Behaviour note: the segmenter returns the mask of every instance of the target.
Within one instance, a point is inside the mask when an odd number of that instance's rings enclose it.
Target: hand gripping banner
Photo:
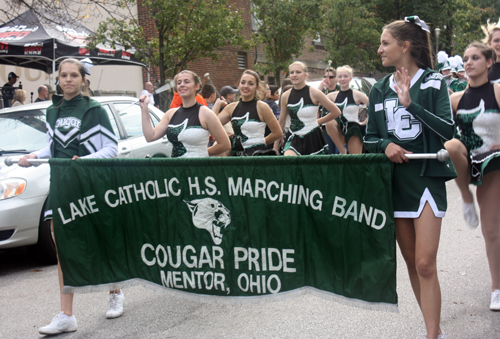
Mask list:
[[[167,291],[204,299],[214,297],[225,301],[285,296],[296,293],[314,293],[366,308],[392,310],[397,308],[396,279],[396,256],[392,198],[392,165],[384,155],[350,155],[343,156],[259,157],[184,159],[110,159],[50,160],[51,172],[50,198],[54,217],[55,236],[64,277],[64,292],[85,292],[122,287],[139,283]]]

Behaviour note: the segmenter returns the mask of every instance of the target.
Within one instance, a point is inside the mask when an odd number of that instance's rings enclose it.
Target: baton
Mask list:
[[[439,161],[443,162],[449,159],[449,154],[447,150],[443,149],[442,149],[435,153],[430,153],[410,154],[405,154],[407,158],[412,159],[436,159]]]
[[[33,165],[40,164],[48,164],[49,160],[50,159],[27,159],[28,162]],[[15,157],[7,157],[4,162],[6,166],[10,167],[11,166],[16,163],[18,163],[20,159],[16,159]]]

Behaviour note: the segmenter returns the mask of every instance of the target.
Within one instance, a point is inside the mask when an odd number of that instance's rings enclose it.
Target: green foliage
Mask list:
[[[256,68],[266,74],[271,73],[278,77],[281,71],[286,71],[294,56],[298,58],[304,46],[305,37],[310,34],[312,28],[317,28],[322,18],[320,10],[322,0],[255,0],[253,3],[253,13],[260,23],[258,31],[254,35],[254,44],[261,45],[264,50],[266,59],[266,63],[259,63]]]
[[[491,19],[492,22],[496,22],[499,21],[500,15],[500,1],[496,0],[471,0],[471,5],[486,10],[485,12],[487,12],[486,17],[483,16],[483,20],[485,23],[487,19]]]
[[[215,63],[219,56],[216,52],[217,48],[229,45],[240,45],[245,42],[241,33],[244,23],[238,12],[227,6],[227,0],[146,0],[141,3],[148,10],[149,19],[154,23],[157,33],[154,37],[148,38],[136,19],[131,16],[125,20],[118,18],[111,18],[101,22],[92,41],[95,44],[108,40],[114,43],[135,48],[139,57],[153,66],[158,66],[160,70],[160,84],[165,84],[165,78],[172,77],[180,71],[186,68],[188,64],[200,58],[205,57],[211,58]],[[123,8],[135,6],[135,0],[118,0]]]
[[[380,58],[377,53],[380,39],[380,29],[381,25],[375,18],[375,13],[370,11],[361,4],[361,0],[324,0],[324,24],[322,32],[325,47],[328,52],[328,59],[333,61],[332,66],[339,66],[347,64],[363,71],[369,71],[381,67]]]

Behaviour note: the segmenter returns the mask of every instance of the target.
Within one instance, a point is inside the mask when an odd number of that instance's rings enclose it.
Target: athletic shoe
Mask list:
[[[495,311],[500,311],[500,290],[496,289],[498,290],[493,291],[491,295],[491,297],[490,310]]]
[[[463,216],[468,225],[473,229],[474,229],[479,225],[479,221],[477,215],[474,204],[474,202],[470,203],[463,202]]]
[[[123,292],[120,292],[120,294],[113,293],[109,294],[109,299],[108,310],[106,313],[106,318],[110,319],[120,317],[123,313],[123,308],[124,296]]]
[[[50,324],[43,327],[39,328],[39,334],[50,335],[58,334],[66,332],[73,332],[77,330],[77,324],[76,320],[74,316],[70,317],[65,315],[61,312],[53,318]]]
[[[442,334],[440,335],[438,335],[438,339],[445,339],[446,338],[445,333],[446,332],[442,332]],[[424,335],[425,338],[427,338],[427,335]]]

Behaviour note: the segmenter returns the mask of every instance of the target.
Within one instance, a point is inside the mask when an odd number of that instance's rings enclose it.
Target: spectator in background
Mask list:
[[[221,97],[223,97],[228,104],[234,102],[235,98],[235,94],[239,91],[235,89],[230,86],[223,86],[220,92]]]
[[[14,72],[10,72],[8,75],[8,82],[4,84],[2,90],[2,95],[5,109],[7,107],[11,107],[12,102],[14,95],[15,90],[14,87],[13,87],[19,77]]]
[[[280,110],[276,102],[279,98],[279,87],[277,86],[272,86],[266,85],[266,94],[265,103],[269,105],[277,119],[278,119],[280,114]]]
[[[142,91],[140,95],[147,95],[149,99],[149,103],[154,106],[155,106],[155,103],[153,93],[154,89],[152,83],[150,82],[146,82],[144,86],[144,90]]]
[[[174,94],[171,105],[170,104],[170,109],[175,108],[181,107],[183,102],[181,97],[179,96],[178,92],[174,92]],[[208,105],[204,98],[198,93],[196,95],[196,101],[202,105],[209,107],[208,106]]]
[[[43,85],[42,85],[38,87],[38,96],[35,102],[39,102],[43,101],[48,100],[49,92],[47,87]]]
[[[207,103],[207,107],[212,110],[215,102],[216,100],[216,92],[214,86],[210,84],[205,84],[204,86],[203,84],[201,91],[201,95],[206,102]]]
[[[11,107],[15,107],[17,106],[24,105],[26,100],[26,92],[25,90],[17,89],[14,94]]]

